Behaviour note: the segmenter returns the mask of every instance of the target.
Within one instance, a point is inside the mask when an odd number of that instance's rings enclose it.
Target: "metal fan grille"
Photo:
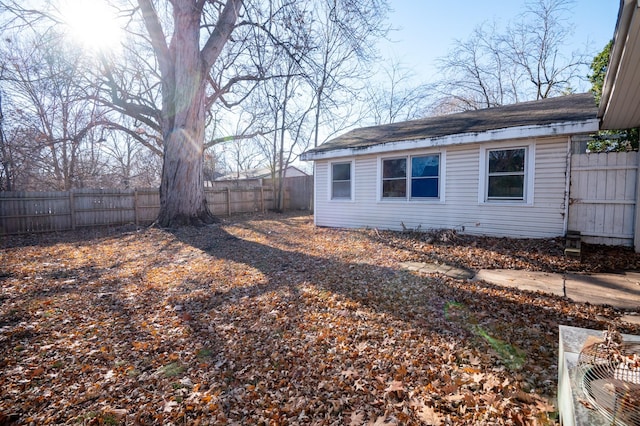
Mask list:
[[[603,341],[586,346],[581,352],[578,361],[579,376],[583,393],[588,402],[613,424],[627,426],[640,426],[640,344],[634,343],[605,344]]]

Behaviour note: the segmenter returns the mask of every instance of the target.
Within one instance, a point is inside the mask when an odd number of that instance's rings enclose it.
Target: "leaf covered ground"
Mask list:
[[[0,254],[0,424],[111,424],[416,425],[481,424],[532,425],[553,424],[558,420],[554,400],[556,390],[558,324],[603,329],[613,324],[622,332],[639,334],[639,327],[620,322],[620,313],[610,308],[574,303],[556,296],[517,291],[435,275],[417,275],[400,269],[397,263],[408,260],[445,262],[469,268],[511,268],[550,271],[635,269],[639,257],[625,249],[586,248],[583,262],[564,258],[559,240],[516,240],[469,237],[448,232],[425,234],[315,228],[310,216],[268,214],[232,218],[213,226],[172,230],[121,228],[3,238]]]

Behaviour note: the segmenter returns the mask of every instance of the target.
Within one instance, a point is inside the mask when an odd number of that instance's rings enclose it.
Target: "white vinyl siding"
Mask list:
[[[330,177],[330,162],[326,160],[316,160],[317,202],[315,206],[316,225],[322,226],[358,228],[365,227],[401,230],[403,225],[408,228],[432,229],[453,228],[472,234],[536,238],[556,237],[564,234],[565,195],[567,158],[567,139],[562,137],[506,143],[511,147],[528,147],[528,155],[533,156],[528,163],[531,167],[531,181],[526,203],[490,203],[479,199],[479,193],[484,193],[480,178],[485,172],[481,167],[480,151],[487,151],[481,144],[445,147],[437,151],[403,151],[385,158],[395,158],[437,153],[441,155],[440,186],[440,202],[386,202],[380,198],[382,177],[380,169],[380,157],[376,155],[365,155],[353,158],[352,177],[355,181],[352,204],[332,204],[328,194],[324,192],[330,187],[326,183]]]

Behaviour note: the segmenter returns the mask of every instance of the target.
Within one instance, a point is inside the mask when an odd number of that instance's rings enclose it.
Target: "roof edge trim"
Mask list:
[[[436,147],[491,142],[512,139],[523,139],[593,133],[599,131],[599,119],[594,118],[589,120],[558,123],[544,125],[512,127],[476,133],[463,133],[434,138],[430,138],[382,143],[370,146],[358,148],[341,148],[324,151],[308,151],[302,154],[300,159],[304,161],[312,161],[333,158],[357,156]]]
[[[601,119],[603,119],[609,105],[612,92],[615,85],[616,78],[619,72],[619,67],[626,43],[627,38],[633,15],[634,9],[640,7],[640,0],[620,0],[621,5],[619,11],[615,32],[614,32],[612,49],[610,53],[610,58],[602,89],[598,115]]]

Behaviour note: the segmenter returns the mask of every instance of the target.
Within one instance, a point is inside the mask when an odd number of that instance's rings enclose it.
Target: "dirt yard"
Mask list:
[[[582,262],[562,256],[562,240],[515,240],[467,237],[448,232],[425,234],[315,228],[310,216],[268,214],[232,218],[210,227],[172,230],[123,228],[2,238],[0,247],[0,424],[108,424],[421,425],[473,424],[537,425],[556,424],[557,331],[560,324],[602,329],[612,325],[622,332],[639,334],[640,328],[620,322],[621,313],[609,308],[578,304],[555,296],[523,292],[437,276],[419,276],[399,269],[399,261],[440,261],[468,268],[511,268],[550,271],[607,271],[639,268],[640,258],[630,250],[587,247]]]

